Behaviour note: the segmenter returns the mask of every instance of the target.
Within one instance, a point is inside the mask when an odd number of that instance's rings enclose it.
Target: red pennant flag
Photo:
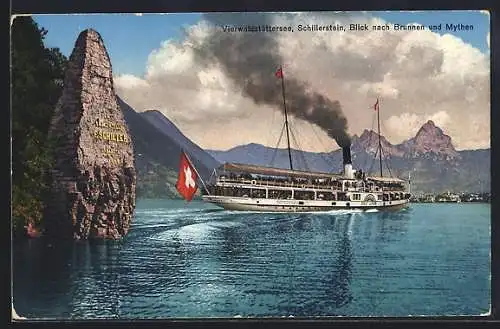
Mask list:
[[[379,107],[379,100],[377,97],[377,100],[373,107],[375,112],[376,111],[377,111]]]
[[[283,74],[282,67],[281,67],[275,72],[275,76],[278,78],[283,78]]]
[[[196,172],[190,163],[185,153],[181,151],[181,156],[180,160],[179,169],[178,179],[176,185],[178,191],[189,203],[192,199],[197,190],[197,176]]]

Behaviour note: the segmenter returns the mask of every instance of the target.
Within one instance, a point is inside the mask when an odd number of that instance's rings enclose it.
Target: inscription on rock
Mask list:
[[[136,172],[134,165],[133,147],[129,131],[116,98],[113,83],[111,63],[102,39],[96,31],[89,29],[80,34],[70,57],[66,73],[62,95],[56,107],[51,125],[50,135],[56,142],[56,161],[52,174],[52,192],[49,197],[45,223],[47,235],[63,238],[85,239],[90,238],[103,238],[118,239],[127,234],[135,209]]]
[[[127,135],[128,135],[127,131],[124,125],[120,123],[106,120],[105,119],[97,118],[94,123],[95,128],[92,133],[95,140],[103,144],[102,153],[104,157],[106,157],[111,165],[120,165],[121,161],[119,152],[115,143],[123,143],[127,144],[130,143],[130,140]]]

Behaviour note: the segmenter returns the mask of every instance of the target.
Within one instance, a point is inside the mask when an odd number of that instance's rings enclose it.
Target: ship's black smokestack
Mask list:
[[[350,145],[349,146],[345,146],[342,148],[343,154],[343,163],[344,165],[348,164],[352,164],[351,158],[351,154]]]

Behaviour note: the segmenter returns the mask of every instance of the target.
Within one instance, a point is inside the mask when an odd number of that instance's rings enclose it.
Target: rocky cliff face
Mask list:
[[[401,144],[400,147],[405,153],[406,157],[413,158],[421,156],[426,154],[437,159],[441,159],[452,160],[460,156],[452,144],[451,137],[445,134],[442,129],[436,126],[433,121],[430,120],[422,126],[416,135],[416,136]]]
[[[371,155],[378,157],[379,141],[379,135],[375,132],[371,130],[370,131],[365,129],[360,137],[354,136],[353,139],[352,148],[354,152],[358,152],[363,151]],[[394,156],[399,157],[403,156],[404,151],[392,144],[383,136],[380,137],[380,142],[383,150],[382,155],[383,159]]]
[[[52,174],[53,182],[46,215],[46,235],[76,239],[99,238],[118,239],[127,234],[135,208],[136,175],[132,142],[122,111],[118,105],[113,84],[111,63],[102,39],[96,31],[90,29],[84,31],[79,35],[69,61],[64,83],[63,93],[56,107],[49,134],[56,144],[56,163]]]
[[[381,142],[383,150],[383,175],[407,179],[411,172],[413,191],[439,193],[447,191],[484,192],[489,190],[491,176],[490,163],[490,149],[479,150],[457,151],[454,147],[450,136],[446,135],[441,128],[437,127],[432,121],[428,121],[419,130],[415,136],[399,144],[392,144],[382,135]],[[256,144],[249,144],[235,147],[227,151],[207,151],[221,162],[236,162],[284,168],[288,168],[288,154],[286,149],[280,149],[276,151],[275,161],[271,164],[269,154],[275,154],[275,149]],[[373,131],[366,130],[359,136],[353,135],[351,144],[353,167],[369,174],[379,174],[378,141],[378,134]],[[329,153],[298,152],[293,150],[292,155],[295,169],[339,173],[342,169],[342,151],[338,149]],[[301,158],[307,160],[301,162]],[[306,162],[307,166],[301,165]]]
[[[383,151],[382,158],[391,158],[398,157],[410,159],[412,158],[425,157],[435,160],[446,160],[448,161],[460,158],[459,152],[457,152],[452,143],[451,137],[445,134],[442,129],[436,126],[433,121],[430,120],[422,126],[414,137],[407,140],[400,144],[394,145],[389,142],[384,136],[380,136]],[[352,146],[353,152],[366,152],[374,157],[378,149],[378,134],[373,131],[364,130],[360,137],[354,136]]]

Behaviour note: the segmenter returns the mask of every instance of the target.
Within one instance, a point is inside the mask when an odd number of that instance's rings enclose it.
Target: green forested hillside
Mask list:
[[[64,70],[67,60],[57,48],[49,49],[45,47],[43,41],[47,31],[37,26],[31,17],[16,17],[11,26],[11,72],[12,164],[12,209],[13,227],[15,231],[21,228],[29,222],[36,225],[41,221],[43,209],[43,196],[47,194],[48,186],[49,170],[51,165],[51,143],[47,137],[51,117],[56,104],[61,94],[64,76]]]

